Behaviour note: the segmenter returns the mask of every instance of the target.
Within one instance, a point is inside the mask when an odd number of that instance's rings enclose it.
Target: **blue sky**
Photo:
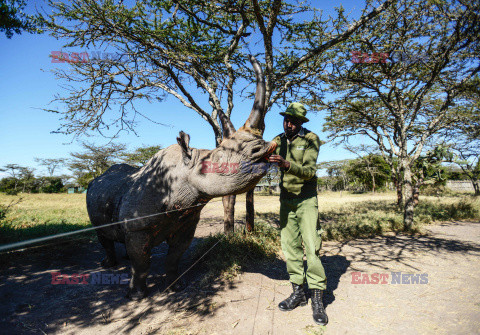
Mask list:
[[[69,67],[67,63],[52,63],[49,56],[52,51],[62,50],[65,41],[55,39],[46,34],[34,35],[23,33],[8,39],[3,35],[0,36],[0,121],[0,167],[12,163],[35,168],[36,175],[47,175],[46,170],[33,161],[35,157],[46,158],[68,158],[70,152],[81,151],[81,146],[71,135],[51,134],[61,125],[57,115],[43,111],[56,94],[62,91],[60,85],[67,82],[57,80],[50,71],[54,67]],[[213,132],[208,124],[195,113],[184,106],[172,97],[167,100],[150,104],[146,102],[136,105],[143,114],[170,126],[164,126],[140,119],[136,131],[138,136],[123,132],[115,142],[127,143],[129,150],[143,145],[159,145],[166,147],[175,143],[180,129],[190,134],[192,147],[203,148],[214,148]],[[286,106],[272,108],[266,116],[265,139],[271,139],[282,131],[282,118],[279,114]],[[353,154],[331,144],[327,144],[321,147],[318,161],[326,161],[353,158]],[[240,127],[246,119],[251,108],[252,101],[240,101],[236,103],[232,119],[236,128]],[[325,140],[327,135],[322,132],[323,115],[309,110],[310,121],[304,126],[317,134]],[[342,4],[347,11],[357,14],[362,2],[347,1],[337,2],[315,1],[311,3],[328,3],[327,13],[335,6]],[[80,138],[101,145],[106,143],[110,140],[97,136]],[[29,13],[33,4],[40,5],[44,1],[29,2]],[[0,178],[7,175],[0,172]],[[65,168],[62,172],[69,173]]]

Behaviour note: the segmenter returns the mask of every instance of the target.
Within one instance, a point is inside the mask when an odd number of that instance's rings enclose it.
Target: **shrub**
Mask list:
[[[421,195],[430,196],[446,196],[451,195],[454,193],[449,189],[443,185],[425,184],[427,185],[422,185],[420,189],[420,193]]]
[[[207,237],[197,244],[193,252],[193,259],[197,260],[216,244],[215,248],[202,259],[201,263],[208,271],[203,280],[205,283],[219,276],[227,280],[233,279],[246,266],[255,262],[274,259],[280,247],[280,241],[279,230],[263,222],[256,222],[254,232],[250,233],[237,232],[225,235],[220,233]]]
[[[42,184],[43,184],[40,188],[40,192],[47,193],[60,193],[64,191],[64,186],[61,178],[57,177],[42,177]]]
[[[9,207],[4,205],[0,204],[0,222],[2,222],[6,217],[9,210]]]
[[[464,197],[463,199],[458,202],[449,204],[437,203],[430,201],[423,201],[419,203],[415,209],[415,215],[417,220],[422,223],[427,224],[431,223],[435,221],[462,220],[467,219],[480,219],[480,212],[473,202]]]
[[[9,189],[7,190],[6,190],[5,194],[7,195],[11,195],[15,196],[20,192],[17,190],[13,189]]]

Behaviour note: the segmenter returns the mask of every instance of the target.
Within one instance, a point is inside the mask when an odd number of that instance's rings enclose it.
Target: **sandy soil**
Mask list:
[[[280,312],[276,305],[292,292],[283,261],[254,265],[232,282],[218,281],[198,290],[203,270],[199,264],[185,275],[189,286],[182,293],[165,293],[163,262],[167,249],[165,243],[154,249],[149,280],[151,295],[138,304],[124,299],[126,285],[51,285],[53,271],[69,274],[103,271],[98,264],[104,254],[97,243],[68,243],[12,255],[0,264],[0,334],[101,334],[122,333],[145,334],[352,334],[469,334],[480,333],[480,266],[480,222],[458,223],[454,222],[428,226],[428,236],[418,237],[395,235],[344,242],[324,242],[322,260],[327,271],[328,285],[326,300],[330,322],[325,328],[313,324],[310,304],[290,312]],[[196,235],[195,243],[211,233],[222,230],[221,212],[213,205],[204,211]],[[404,274],[423,274],[429,281],[424,284],[392,284],[392,272]],[[352,277],[355,271],[370,278],[373,273],[388,275],[387,284],[355,284]],[[123,259],[116,273],[128,273],[129,263]],[[191,264],[187,252],[182,268],[187,269]],[[124,252],[124,248],[116,248],[120,258]]]

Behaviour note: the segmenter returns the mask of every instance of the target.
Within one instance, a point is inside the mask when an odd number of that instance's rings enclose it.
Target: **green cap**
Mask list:
[[[305,107],[303,104],[296,102],[292,102],[288,107],[285,112],[280,112],[279,114],[283,116],[284,116],[288,115],[296,118],[302,121],[303,122],[307,122],[310,120],[305,116],[307,112]]]

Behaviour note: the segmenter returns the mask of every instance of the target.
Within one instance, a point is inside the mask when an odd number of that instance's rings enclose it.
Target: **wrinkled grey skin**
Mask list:
[[[253,64],[257,75],[257,91],[254,107],[244,126],[227,138],[214,150],[196,149],[189,146],[189,136],[181,131],[176,144],[159,151],[142,169],[123,164],[114,165],[102,175],[91,182],[88,188],[87,199],[87,209],[92,225],[96,226],[154,214],[150,217],[102,228],[97,230],[98,238],[107,253],[101,265],[108,268],[116,265],[114,241],[125,243],[128,256],[131,260],[132,276],[129,287],[128,297],[135,299],[143,298],[146,294],[146,280],[150,265],[151,248],[165,241],[169,244],[166,266],[167,285],[173,283],[178,276],[178,267],[181,257],[192,241],[201,211],[207,202],[213,198],[226,195],[242,193],[254,187],[266,172],[266,156],[274,150],[275,146],[274,142],[266,142],[260,137],[263,130],[263,116],[259,119],[258,114],[264,107],[263,74]],[[234,174],[230,170],[226,173],[204,173],[202,169],[204,161],[224,163],[256,163],[256,168],[252,170],[240,169]],[[183,285],[180,281],[171,287],[175,290],[181,289]],[[170,213],[155,215],[166,211]]]

